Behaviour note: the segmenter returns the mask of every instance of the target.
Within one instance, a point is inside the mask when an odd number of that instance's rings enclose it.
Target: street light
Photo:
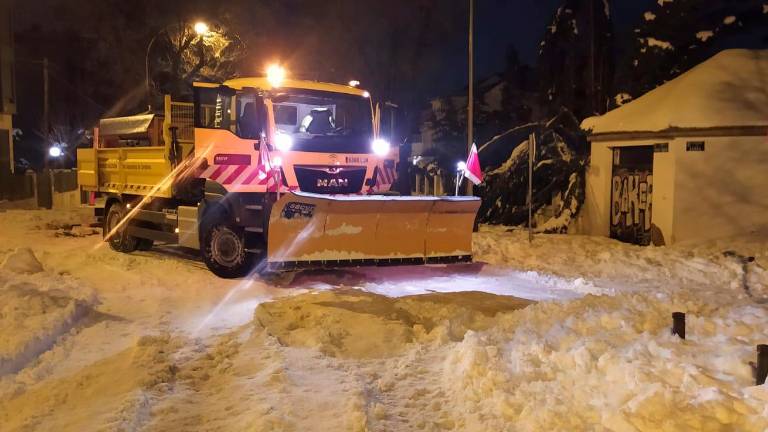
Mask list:
[[[267,79],[271,86],[276,88],[281,86],[286,77],[286,69],[278,64],[271,64],[266,68]]]
[[[465,175],[466,169],[467,169],[466,162],[460,160],[457,164],[456,180],[455,189],[455,196],[458,196],[459,191],[461,182],[462,182]]]
[[[63,152],[61,147],[57,145],[54,145],[49,148],[49,156],[53,158],[58,158],[62,156]]]
[[[171,24],[166,26],[152,37],[147,46],[145,57],[146,90],[146,95],[148,103],[149,111],[151,111],[151,87],[149,57],[150,51],[157,37],[162,33],[167,31],[170,27],[176,24]],[[204,22],[200,21],[194,24],[193,29],[198,36],[203,37],[209,33],[209,26]]]
[[[196,33],[196,34],[200,36],[204,36],[208,34],[209,32],[209,26],[204,22],[200,21],[196,23],[195,24],[193,28]]]

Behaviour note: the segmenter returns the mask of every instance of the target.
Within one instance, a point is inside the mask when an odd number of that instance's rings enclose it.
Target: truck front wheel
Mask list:
[[[104,238],[109,244],[112,249],[119,252],[129,253],[135,251],[137,247],[137,239],[126,232],[127,224],[122,222],[126,215],[126,209],[122,203],[117,202],[109,207],[106,218],[104,220],[104,225],[103,232]]]
[[[255,265],[256,255],[248,252],[246,246],[244,230],[220,219],[210,224],[202,224],[201,254],[206,266],[217,276],[225,278],[235,278],[248,275]]]

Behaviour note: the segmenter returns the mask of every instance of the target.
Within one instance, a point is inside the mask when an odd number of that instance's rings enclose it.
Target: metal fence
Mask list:
[[[170,119],[170,127],[177,127],[177,137],[180,142],[194,142],[194,107],[193,103],[179,102],[170,102],[170,96],[167,96],[166,105],[166,119]]]
[[[30,171],[24,174],[15,174],[7,176],[3,176],[0,182],[0,201],[17,201],[35,199],[34,203],[39,207],[44,208],[52,208],[56,196],[78,190],[76,170],[44,170],[39,173]]]
[[[77,176],[77,170],[55,170],[51,172],[53,187],[53,192],[60,193],[72,191],[78,189]]]
[[[10,174],[0,177],[0,201],[16,201],[35,197],[35,174]]]

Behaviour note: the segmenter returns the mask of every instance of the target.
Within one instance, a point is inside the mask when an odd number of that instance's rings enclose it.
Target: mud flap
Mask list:
[[[268,264],[274,269],[362,265],[422,264],[432,262],[454,262],[471,261],[473,221],[480,204],[479,197],[410,197],[388,196],[336,196],[294,192],[284,195],[271,209],[268,231]]]

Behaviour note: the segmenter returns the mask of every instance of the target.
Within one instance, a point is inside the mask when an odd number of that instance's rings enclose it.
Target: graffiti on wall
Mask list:
[[[627,242],[643,245],[648,245],[651,241],[651,224],[652,202],[653,176],[650,170],[631,169],[615,167],[612,179],[611,210],[611,237]]]

